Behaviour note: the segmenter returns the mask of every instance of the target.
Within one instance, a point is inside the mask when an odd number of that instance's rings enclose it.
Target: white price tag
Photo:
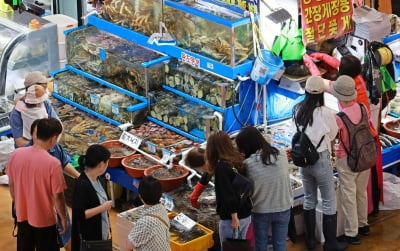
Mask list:
[[[68,93],[68,98],[69,100],[74,101],[74,93]]]
[[[173,211],[174,207],[174,198],[166,194],[163,194],[163,195],[160,200],[161,204],[163,204],[165,208],[169,211]]]
[[[139,185],[140,181],[136,179],[133,179],[132,183],[132,187],[133,186],[137,188],[139,187]]]
[[[113,104],[111,104],[111,112],[116,115],[119,115],[120,114],[119,109],[119,105]]]
[[[58,86],[58,84],[57,83],[53,83],[53,92],[58,93],[59,93]]]
[[[128,131],[123,131],[120,137],[119,141],[124,144],[134,149],[138,149],[141,144],[142,140],[142,139],[132,134],[127,132]]]
[[[171,154],[171,152],[169,150],[162,148],[162,157],[161,161],[164,163],[167,163],[169,161]]]
[[[188,230],[192,229],[196,224],[197,223],[190,218],[184,214],[183,213],[179,213],[175,218],[174,216],[174,220],[180,223],[181,224]]]
[[[148,141],[146,142],[148,147],[148,151],[154,154],[156,154],[156,145],[153,143]]]
[[[95,106],[99,105],[99,98],[98,96],[94,94],[90,94],[90,100],[91,104],[95,105]]]

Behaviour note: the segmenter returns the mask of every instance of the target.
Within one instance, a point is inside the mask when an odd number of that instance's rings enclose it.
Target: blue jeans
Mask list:
[[[319,188],[321,194],[322,202],[322,208],[323,214],[332,215],[336,213],[336,195],[335,193],[333,173],[331,166],[330,158],[330,154],[328,150],[319,153],[319,160],[312,166],[300,167],[300,172],[302,179],[304,191],[304,197],[303,210],[311,210],[315,209],[318,201],[317,194],[317,189]]]
[[[72,226],[68,210],[66,210],[67,221],[68,225],[68,229],[63,235],[59,235],[59,236],[61,239],[62,243],[58,243],[60,244],[60,247],[64,247],[69,241],[71,239],[72,231]],[[58,214],[57,215],[57,227],[58,231],[62,230],[61,221]],[[67,205],[66,206],[67,208]]]
[[[225,239],[229,238],[242,239],[246,239],[246,234],[251,221],[251,216],[247,216],[249,217],[239,219],[240,223],[239,231],[234,231],[234,230],[231,226],[231,220],[220,220],[219,225],[219,234],[221,247],[221,251],[223,251],[222,248],[222,243],[223,243]]]
[[[254,251],[267,251],[268,241],[269,226],[272,225],[272,242],[274,251],[286,251],[286,239],[288,231],[288,226],[290,218],[290,209],[281,212],[269,213],[252,213],[252,217],[253,231],[255,240],[255,244]]]

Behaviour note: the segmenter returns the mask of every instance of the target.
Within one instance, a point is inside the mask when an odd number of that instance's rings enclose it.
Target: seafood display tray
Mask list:
[[[102,30],[94,26],[85,26],[66,31],[67,59],[69,65],[88,73],[129,91],[144,96],[150,90],[160,89],[163,78],[163,61],[170,59],[170,58],[131,41],[126,40],[111,33]]]
[[[182,93],[187,96],[197,98],[205,103],[211,104],[214,110],[219,110],[221,113],[224,110],[220,108],[225,108],[234,104],[235,99],[234,95],[237,82],[231,79],[223,78],[200,69],[195,68],[187,64],[179,62],[176,60],[171,60],[165,64],[165,84],[163,87],[167,86],[171,88],[167,90],[175,90]]]
[[[85,154],[87,148],[90,144],[97,143],[108,140],[118,139],[121,133],[119,128],[108,123],[103,120],[84,112],[71,105],[52,97],[51,98],[52,105],[63,123],[64,131],[60,140],[60,143],[70,155],[80,155]]]
[[[147,36],[124,27],[107,21],[94,15],[90,15],[87,20],[89,24],[108,32],[116,35],[127,40],[135,42],[146,47],[179,59],[196,67],[213,72],[221,76],[232,79],[237,79],[238,75],[243,76],[247,76],[251,70],[253,65],[253,59],[247,59],[243,62],[237,65],[231,66],[220,62],[211,58],[191,51],[178,46],[150,44],[148,42],[149,37]]]
[[[170,239],[170,245],[172,251],[184,251],[188,250],[195,251],[202,251],[212,247],[214,243],[213,239],[213,235],[214,231],[198,223],[195,225],[205,232],[205,234],[197,238],[190,241],[184,243],[180,243],[174,240]],[[120,243],[120,251],[128,251],[124,244],[128,235],[130,231],[134,225],[134,221],[138,219],[141,213],[142,207],[138,207],[122,212],[117,215],[117,229],[118,243]],[[167,216],[171,219],[179,214],[175,212],[171,212]],[[130,215],[134,215],[133,217]]]
[[[185,97],[183,97],[171,92],[160,91],[149,94],[150,110],[150,116],[158,121],[163,122],[162,126],[167,124],[190,135],[193,140],[197,141],[201,140],[202,142],[206,137],[207,130],[214,130],[219,129],[219,119],[214,116],[214,110],[206,106],[193,101]]]
[[[142,114],[141,110],[147,107],[147,100],[141,96],[116,88],[112,85],[104,81],[96,82],[99,79],[69,66],[51,74],[54,78],[53,89],[53,96],[84,111],[96,116],[118,126],[123,123],[133,123],[135,119],[139,118]]]
[[[183,136],[173,131],[152,122],[146,122],[140,126],[129,130],[129,134],[130,133],[142,139],[142,143],[140,149],[148,153],[158,155],[156,156],[162,157],[166,153],[173,153],[180,152],[187,148],[192,146],[194,142]]]
[[[175,39],[179,47],[183,48],[200,55],[203,55],[219,62],[231,66],[238,65],[253,56],[253,38],[252,25],[250,16],[245,14],[244,10],[233,5],[221,3],[221,1],[209,0],[183,1],[175,1],[165,0],[165,22],[168,30]]]

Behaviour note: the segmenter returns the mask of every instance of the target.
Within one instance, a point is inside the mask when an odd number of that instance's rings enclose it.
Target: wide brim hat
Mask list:
[[[47,83],[53,80],[54,79],[50,77],[50,78],[45,77],[42,72],[38,71],[34,71],[32,72],[31,72],[26,75],[24,83],[25,87],[26,88],[32,85],[37,84],[42,84]]]
[[[334,81],[330,87],[330,91],[338,100],[343,101],[351,101],[355,99],[357,95],[357,93],[355,87],[355,83],[353,79],[349,76],[345,75],[341,75],[336,81]]]

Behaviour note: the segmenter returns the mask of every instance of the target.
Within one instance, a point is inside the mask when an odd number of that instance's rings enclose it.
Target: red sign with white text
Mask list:
[[[302,23],[303,35],[303,42],[305,45],[316,42],[320,42],[332,38],[337,38],[353,30],[352,15],[353,13],[352,0],[301,0]]]

